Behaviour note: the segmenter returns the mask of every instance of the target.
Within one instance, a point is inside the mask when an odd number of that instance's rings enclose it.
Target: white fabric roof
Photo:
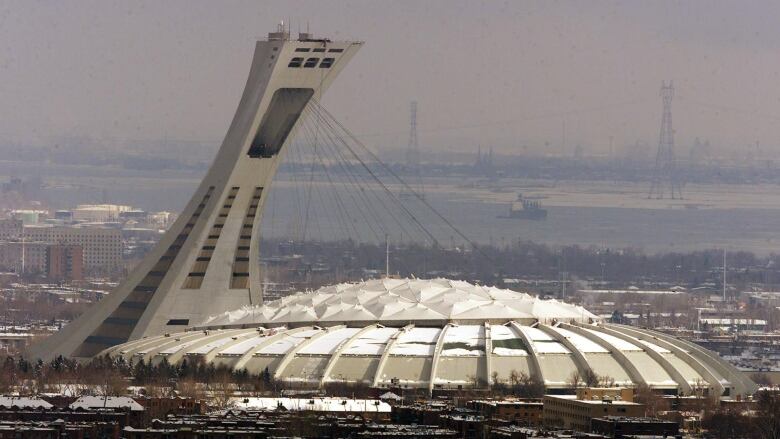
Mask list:
[[[255,325],[330,322],[388,322],[437,321],[450,322],[519,320],[526,321],[538,320],[545,323],[557,320],[586,322],[600,320],[597,316],[580,307],[555,300],[543,300],[525,293],[445,279],[377,279],[356,283],[346,283],[327,286],[312,292],[299,293],[255,307],[246,307],[211,317],[198,326],[216,326],[246,324]]]
[[[645,383],[657,389],[679,389],[677,380],[680,376],[691,385],[703,380],[711,385],[731,386],[739,395],[753,392],[750,381],[740,382],[741,376],[737,370],[713,353],[695,351],[673,337],[665,337],[663,343],[666,348],[645,340],[653,340],[654,334],[643,329],[604,324],[563,327],[549,324],[530,325],[515,321],[500,324],[484,321],[480,324],[470,323],[403,323],[385,326],[372,324],[366,325],[320,327],[313,324],[298,328],[244,329],[214,329],[150,337],[144,346],[113,348],[114,355],[132,359],[141,348],[152,352],[151,362],[165,358],[178,363],[182,361],[181,355],[170,356],[162,352],[195,352],[208,355],[207,360],[213,364],[257,374],[267,369],[282,380],[318,383],[342,381],[353,383],[377,382],[380,387],[397,381],[418,388],[428,387],[432,362],[437,361],[433,384],[451,388],[472,383],[475,376],[486,380],[483,356],[490,355],[491,367],[505,383],[515,371],[535,375],[551,388],[567,388],[572,371],[577,370],[577,356],[581,354],[596,374],[613,378],[622,385]],[[102,397],[84,397],[78,403],[90,407],[103,407],[104,401]],[[109,398],[105,403],[107,407],[135,405],[128,400]],[[310,406],[322,406],[321,410],[342,410],[341,405],[306,403]],[[703,376],[693,366],[697,362],[710,370],[714,376]],[[270,406],[259,400],[253,407],[277,407],[279,401],[270,401]],[[634,381],[633,370],[637,370],[642,380]],[[678,371],[679,375],[667,370],[667,363]],[[665,358],[665,362],[658,361],[655,352]],[[171,340],[178,344],[178,348],[172,348]],[[332,366],[323,370],[325,363]]]

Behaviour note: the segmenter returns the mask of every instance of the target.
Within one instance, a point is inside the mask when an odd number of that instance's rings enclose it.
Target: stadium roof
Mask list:
[[[304,386],[322,386],[332,383],[361,384],[384,389],[398,388],[457,389],[465,387],[489,388],[494,383],[510,384],[524,376],[531,377],[548,389],[570,389],[578,384],[571,378],[589,376],[609,385],[630,386],[644,385],[671,394],[690,395],[703,389],[708,394],[730,398],[755,392],[757,385],[715,354],[690,342],[665,334],[645,329],[605,323],[583,308],[553,300],[542,300],[523,293],[449,280],[384,279],[325,287],[313,292],[301,293],[260,306],[244,308],[210,318],[197,329],[137,339],[105,350],[102,354],[132,362],[203,362],[237,371],[242,369],[252,374],[269,373],[276,380]]]
[[[260,306],[246,307],[209,318],[200,327],[263,326],[299,326],[314,323],[322,325],[354,322],[391,323],[416,321],[453,323],[518,321],[527,323],[561,321],[594,322],[600,318],[581,307],[554,300],[543,300],[531,295],[510,290],[471,284],[467,282],[443,279],[424,280],[416,279],[391,279],[387,278],[355,283],[344,283],[324,287],[312,292],[298,293]]]

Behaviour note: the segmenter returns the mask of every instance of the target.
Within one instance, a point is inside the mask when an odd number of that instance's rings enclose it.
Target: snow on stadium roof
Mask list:
[[[511,320],[525,323],[563,321],[591,322],[600,320],[597,316],[581,307],[554,300],[543,300],[531,295],[510,290],[471,284],[467,282],[444,279],[423,280],[419,279],[396,279],[386,278],[354,283],[344,283],[323,287],[313,292],[302,292],[258,306],[245,307],[209,318],[198,327],[220,327],[261,325],[268,326],[283,325],[294,326],[312,323],[329,324],[356,322],[387,323],[410,322],[503,322]]]
[[[646,385],[669,394],[689,395],[705,384],[711,394],[729,398],[754,392],[757,387],[752,381],[715,354],[685,340],[651,330],[605,323],[583,308],[553,300],[542,300],[523,293],[448,280],[384,279],[325,287],[313,292],[296,294],[261,306],[244,308],[213,317],[197,328],[134,340],[105,350],[100,354],[135,362],[180,364],[188,360],[255,374],[270,373],[275,380],[322,387],[330,383],[361,383],[376,388],[402,387],[436,389],[484,388],[494,382],[510,383],[523,373],[550,389],[568,389],[576,385],[571,377],[588,370],[602,379],[626,386]]]

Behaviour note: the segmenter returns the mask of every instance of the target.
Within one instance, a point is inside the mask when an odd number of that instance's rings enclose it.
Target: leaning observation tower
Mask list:
[[[35,358],[49,359],[57,356],[90,357],[109,347],[142,337],[184,330],[210,315],[247,305],[262,303],[258,263],[259,227],[264,203],[284,150],[298,127],[303,112],[311,101],[318,100],[361,46],[360,42],[337,42],[303,33],[293,40],[282,25],[266,41],[257,41],[246,86],[229,130],[207,174],[176,222],[122,284],[109,295],[59,332],[31,347],[29,354]]]

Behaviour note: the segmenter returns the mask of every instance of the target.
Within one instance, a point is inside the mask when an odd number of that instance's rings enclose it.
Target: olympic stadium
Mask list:
[[[661,393],[687,395],[699,390],[727,398],[756,391],[756,385],[715,354],[689,342],[649,330],[605,323],[584,308],[554,300],[543,300],[524,293],[444,279],[385,279],[327,286],[313,292],[300,293],[258,306],[248,306],[214,316],[191,330],[143,338],[107,349],[101,354],[136,362],[202,362],[256,374],[267,370],[278,380],[316,387],[336,382],[382,387],[401,387],[433,390],[485,387],[498,382],[509,383],[513,376],[526,375],[543,383],[548,391],[573,387],[573,375],[602,377],[619,386],[646,385]]]
[[[582,307],[512,291],[444,279],[381,279],[328,286],[266,303],[260,271],[260,223],[274,176],[295,132],[310,133],[303,121],[317,120],[315,131],[325,134],[318,137],[346,143],[351,158],[375,176],[353,147],[365,147],[318,103],[322,95],[363,44],[358,41],[334,41],[301,32],[295,40],[282,25],[264,41],[257,41],[245,88],[231,124],[211,167],[174,224],[114,291],[60,331],[30,347],[27,356],[48,361],[59,355],[83,359],[106,355],[134,362],[201,362],[256,374],[268,371],[276,380],[317,387],[336,382],[366,385],[377,388],[398,387],[433,390],[491,386],[526,376],[550,390],[564,390],[578,384],[572,376],[600,377],[611,385],[648,386],[661,393],[687,395],[701,392],[729,399],[755,392],[756,385],[716,355],[692,343],[657,332],[606,323]],[[408,209],[381,180],[379,185],[391,196],[389,218]],[[407,184],[400,186],[432,210]],[[471,242],[447,220],[443,221],[466,242]],[[411,224],[421,224],[413,214]]]

